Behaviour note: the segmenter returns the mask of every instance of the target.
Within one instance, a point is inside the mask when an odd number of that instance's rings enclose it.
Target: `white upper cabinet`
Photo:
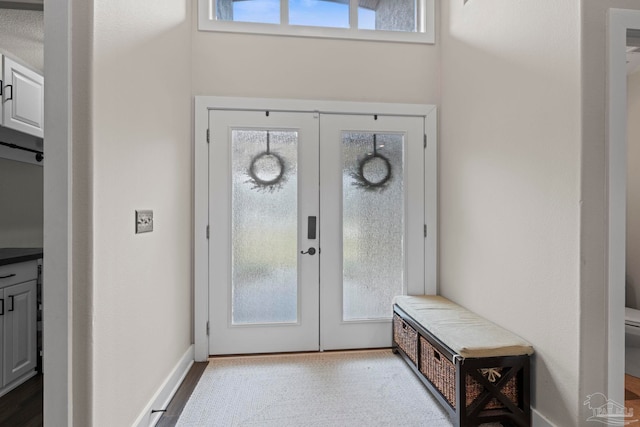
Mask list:
[[[36,72],[4,56],[2,87],[2,107],[0,111],[2,115],[2,126],[38,137],[43,139],[44,113],[44,78]]]

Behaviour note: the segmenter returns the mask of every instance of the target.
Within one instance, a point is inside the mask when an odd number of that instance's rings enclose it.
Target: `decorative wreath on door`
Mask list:
[[[380,192],[386,189],[393,176],[392,166],[388,158],[382,154],[378,153],[377,135],[373,133],[373,151],[360,158],[358,162],[356,171],[351,174],[352,178],[355,180],[354,185],[368,191],[375,191]]]
[[[248,182],[253,185],[253,189],[261,191],[273,192],[280,189],[286,181],[287,169],[286,161],[278,154],[270,150],[270,131],[266,131],[266,150],[259,153],[252,158],[247,173],[249,177]]]

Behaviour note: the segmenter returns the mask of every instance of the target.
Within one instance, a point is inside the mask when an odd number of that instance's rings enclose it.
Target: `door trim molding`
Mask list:
[[[217,110],[308,112],[327,114],[375,114],[393,116],[413,116],[425,118],[428,145],[425,151],[425,203],[430,207],[425,210],[428,233],[425,243],[425,266],[427,270],[424,293],[437,294],[437,127],[436,105],[421,104],[370,103],[314,100],[298,100],[202,96],[195,96],[194,160],[194,330],[195,361],[207,361],[209,354],[209,338],[207,332],[207,324],[209,320],[209,254],[207,228],[209,215],[208,206],[209,143],[207,141],[207,132],[209,128],[209,110]]]
[[[627,158],[627,96],[626,59],[627,29],[640,29],[640,10],[611,9],[609,13],[608,44],[608,126],[607,131],[608,149],[607,153],[608,217],[607,286],[607,395],[611,400],[624,401],[624,342],[625,338],[624,321],[625,291],[625,265]]]

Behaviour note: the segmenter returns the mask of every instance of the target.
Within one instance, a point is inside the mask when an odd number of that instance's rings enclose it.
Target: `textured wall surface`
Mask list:
[[[34,11],[7,9],[0,9],[0,53],[5,53],[19,60],[26,65],[42,73],[44,68],[43,41],[44,43],[44,16],[42,11]]]
[[[35,165],[0,158],[0,247],[42,247],[43,243],[43,166]]]
[[[627,267],[626,294],[626,306],[640,309],[640,122],[638,118],[640,114],[640,72],[636,72],[628,77],[628,159],[627,206],[627,242],[626,247],[627,251],[626,260]]]
[[[491,2],[444,2],[441,33],[442,67],[442,97],[439,170],[440,220],[440,289],[442,294],[527,339],[534,345],[532,406],[559,427],[578,425],[578,407],[584,401],[579,394],[580,367],[576,363],[579,357],[580,233],[580,9],[572,0],[495,0]]]

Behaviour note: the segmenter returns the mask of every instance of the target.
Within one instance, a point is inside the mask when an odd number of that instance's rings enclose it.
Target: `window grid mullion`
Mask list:
[[[349,5],[349,27],[351,31],[357,31],[358,27],[358,0],[350,0]]]
[[[422,33],[426,31],[426,23],[424,17],[426,16],[427,10],[426,4],[426,0],[416,0],[416,14],[415,18],[416,28],[416,32],[420,32]]]
[[[280,6],[281,8],[280,13],[281,25],[289,26],[290,25],[289,20],[289,0],[281,0],[280,2]]]

